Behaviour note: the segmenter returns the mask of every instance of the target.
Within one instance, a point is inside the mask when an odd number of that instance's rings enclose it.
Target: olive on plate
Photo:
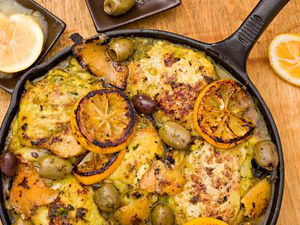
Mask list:
[[[271,171],[276,169],[278,165],[278,160],[279,162],[278,156],[277,149],[275,145],[272,141],[261,141],[254,146],[254,158],[258,166],[259,166],[267,170]]]
[[[43,177],[47,179],[62,179],[68,175],[71,174],[72,170],[72,164],[68,161],[56,156],[52,155],[42,156],[38,161],[39,167],[39,174]]]
[[[118,62],[122,62],[127,60],[134,54],[135,50],[135,49],[133,41],[127,38],[119,38],[115,39],[109,44],[108,51],[109,56],[115,61]]]
[[[162,204],[160,203],[155,206],[151,213],[151,219],[152,225],[173,225],[175,222],[175,217],[173,212],[171,208],[166,204]]]
[[[136,0],[104,0],[104,11],[109,15],[114,16],[118,16],[124,14],[130,10],[135,4]]]
[[[191,142],[191,136],[188,130],[183,127],[180,125],[174,122],[165,122],[159,130],[159,134],[162,140],[169,146],[174,148],[175,149],[184,149],[188,147]]]
[[[114,185],[107,183],[108,184],[104,184],[101,188],[97,189],[94,193],[94,198],[95,202],[99,208],[101,210],[104,212],[113,212],[119,208],[121,203],[121,201],[120,196],[118,191],[114,186]]]
[[[138,94],[140,95],[134,95],[131,100],[137,112],[142,113],[140,114],[150,115],[154,113],[157,109],[158,105],[157,102],[150,97],[146,95],[142,94]]]
[[[17,169],[18,165],[18,160],[15,155],[11,152],[5,152],[1,157],[0,161],[1,165],[1,169],[2,173],[9,177],[15,176],[16,174]]]

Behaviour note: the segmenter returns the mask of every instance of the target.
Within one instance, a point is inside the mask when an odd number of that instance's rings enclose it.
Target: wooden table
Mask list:
[[[292,0],[281,12],[265,32],[254,47],[250,55],[247,65],[248,72],[252,80],[264,98],[272,113],[277,124],[280,133],[284,151],[285,165],[285,187],[284,198],[278,224],[281,225],[293,225],[300,224],[300,160],[300,141],[300,88],[291,85],[279,78],[272,70],[268,61],[268,46],[273,37],[281,33],[300,33],[300,0]],[[183,4],[179,7],[152,17],[136,22],[125,27],[126,28],[149,28],[165,30],[188,36],[192,38],[206,42],[214,42],[219,41],[225,38],[235,31],[258,1],[256,0],[183,0]],[[52,56],[60,50],[71,44],[69,37],[73,32],[78,32],[86,38],[96,33],[95,29],[84,0],[35,0],[65,21],[67,25],[66,31],[47,57]],[[7,110],[10,100],[11,95],[0,89],[0,120],[1,122]]]

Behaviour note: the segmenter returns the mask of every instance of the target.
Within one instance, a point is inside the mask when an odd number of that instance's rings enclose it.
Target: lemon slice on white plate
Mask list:
[[[285,80],[295,85],[300,86],[300,35],[296,34],[280,34],[274,38],[270,44],[269,49],[269,59],[272,67],[275,72],[281,77]]]
[[[15,14],[8,17],[0,13],[0,71],[6,73],[15,73],[26,69],[32,65],[36,61],[40,54],[42,50],[44,42],[44,37],[43,32],[40,26],[31,16],[23,14]]]

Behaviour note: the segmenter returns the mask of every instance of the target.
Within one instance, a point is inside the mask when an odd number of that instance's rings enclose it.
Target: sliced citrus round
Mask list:
[[[32,65],[36,61],[40,54],[42,50],[44,42],[44,37],[43,32],[39,24],[30,16],[22,14],[17,14],[7,17],[2,14],[0,16],[0,59],[1,57],[0,66],[0,71],[6,73],[13,73],[21,71],[26,69]]]
[[[71,125],[73,133],[78,142],[85,148],[96,153],[107,154],[116,152],[124,149],[128,145],[133,134],[136,118],[135,112],[132,104],[128,97],[121,91],[114,89],[103,89],[99,90],[96,90],[89,93],[85,96],[77,101],[71,114]]]
[[[78,165],[74,169],[74,175],[79,181],[80,182],[86,185],[88,185],[96,183],[106,178],[116,170],[122,161],[127,150],[123,150],[116,153],[110,154],[101,154],[97,153],[89,152]]]
[[[255,122],[250,119],[247,115],[248,110],[253,107],[253,102],[250,96],[246,93],[241,85],[236,81],[227,79],[225,80],[219,80],[214,82],[209,85],[201,92],[196,101],[194,109],[194,124],[195,128],[204,139],[215,147],[226,149],[233,147],[247,139],[253,132],[255,128]]]
[[[208,217],[200,217],[202,218],[198,218],[185,223],[182,225],[229,225],[225,222],[214,218]]]
[[[270,44],[269,49],[269,57],[270,63],[274,71],[281,77],[285,80],[295,85],[300,86],[300,35],[294,34],[282,34],[275,37]]]

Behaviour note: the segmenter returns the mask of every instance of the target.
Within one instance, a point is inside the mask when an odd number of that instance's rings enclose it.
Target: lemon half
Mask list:
[[[270,44],[269,49],[269,57],[270,63],[274,71],[281,77],[285,80],[295,85],[300,86],[300,35],[296,34],[282,34],[275,37]]]
[[[6,73],[13,73],[21,71],[26,69],[32,65],[36,61],[40,54],[42,50],[44,42],[44,35],[42,30],[39,24],[30,16],[23,14],[15,14],[8,17],[0,13],[0,71]]]

